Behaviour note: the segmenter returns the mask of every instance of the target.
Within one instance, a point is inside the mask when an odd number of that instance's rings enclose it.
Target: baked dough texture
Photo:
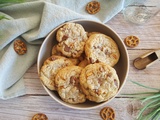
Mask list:
[[[113,66],[118,62],[120,55],[120,53],[117,45],[114,40],[110,37],[106,35],[102,34],[98,34],[99,33],[95,34],[92,34],[87,41],[85,47],[85,51],[87,59],[89,62],[90,63],[95,63],[102,62],[107,64],[111,66]]]
[[[82,68],[78,66],[68,66],[62,69],[57,73],[55,81],[57,88],[57,90],[60,96],[65,102],[73,104],[82,103],[86,101],[85,95],[80,88],[79,78],[82,70]]]
[[[90,100],[91,101],[97,102],[97,103],[106,101],[115,96],[119,88],[120,83],[117,75],[115,69],[108,65],[103,63],[96,63],[94,64],[90,64],[85,67],[82,71],[80,77],[80,84],[82,89],[86,96],[86,98]]]
[[[57,50],[61,52],[61,53],[67,57],[71,57],[76,58],[80,57],[84,50],[85,41],[88,39],[87,33],[84,29],[82,25],[75,23],[68,23],[66,24],[57,31],[56,37],[58,42],[59,42],[57,46]]]
[[[42,67],[41,66],[40,74],[40,78],[46,87],[51,90],[56,90],[55,81],[55,77],[58,71],[67,66],[72,65],[73,65],[72,61],[71,61],[68,59],[64,57],[60,56],[52,55],[52,56],[45,60],[45,61]]]

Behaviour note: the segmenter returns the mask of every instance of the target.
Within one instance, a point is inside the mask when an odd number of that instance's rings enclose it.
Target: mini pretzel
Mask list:
[[[39,113],[35,114],[32,118],[32,120],[48,120],[48,118],[45,114],[41,113]]]
[[[100,11],[100,3],[96,1],[92,1],[88,3],[86,7],[87,12],[90,14],[95,14]]]
[[[109,107],[105,107],[100,111],[100,115],[103,120],[115,120],[115,113],[113,109]]]
[[[27,46],[26,45],[22,40],[18,39],[14,41],[14,49],[17,54],[22,55],[26,53],[27,51]]]
[[[137,46],[139,43],[139,38],[135,36],[134,36],[130,35],[132,36],[127,36],[124,41],[127,46],[132,48]]]

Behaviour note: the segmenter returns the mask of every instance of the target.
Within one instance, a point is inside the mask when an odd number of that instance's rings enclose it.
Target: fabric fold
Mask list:
[[[47,35],[53,29],[59,25],[67,21],[78,19],[88,19],[98,21],[104,23],[110,20],[118,13],[122,10],[125,0],[99,0],[101,6],[101,10],[97,14],[93,15],[88,14],[85,9],[86,5],[90,0],[39,0],[35,1],[25,2],[20,4],[16,4],[0,8],[0,15],[2,14],[9,18],[9,20],[7,19],[0,20],[0,74],[0,99],[7,99],[20,96],[26,94],[25,91],[23,76],[28,69],[35,63],[37,58],[40,46]],[[27,45],[27,53],[23,55],[18,55],[14,50],[13,44],[16,38],[21,38]]]

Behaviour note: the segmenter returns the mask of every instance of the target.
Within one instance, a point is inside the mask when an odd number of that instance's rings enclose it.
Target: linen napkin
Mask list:
[[[93,15],[88,14],[85,9],[87,3],[92,0],[37,0],[35,1],[28,1],[20,4],[16,4],[0,8],[0,15],[4,14],[7,19],[0,20],[0,99],[7,99],[20,96],[25,94],[25,87],[23,77],[25,73],[36,61],[39,49],[41,44],[48,33],[57,26],[67,21],[75,19],[89,19],[98,21],[104,23],[108,21],[118,13],[122,10],[125,0],[97,0],[101,5],[101,10],[97,14]],[[13,46],[13,42],[18,38],[22,39],[27,45],[27,53],[23,55],[19,55],[15,52]]]

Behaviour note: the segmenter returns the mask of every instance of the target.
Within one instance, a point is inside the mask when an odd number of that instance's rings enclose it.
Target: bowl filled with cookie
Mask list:
[[[127,51],[125,46],[123,42],[117,33],[106,25],[95,21],[89,20],[82,20],[81,19],[67,22],[60,25],[51,31],[45,39],[41,46],[38,57],[37,64],[38,74],[43,87],[47,92],[53,99],[61,104],[70,108],[83,110],[87,109],[91,109],[99,107],[107,103],[113,99],[119,92],[123,87],[127,77],[129,69],[129,60]]]

